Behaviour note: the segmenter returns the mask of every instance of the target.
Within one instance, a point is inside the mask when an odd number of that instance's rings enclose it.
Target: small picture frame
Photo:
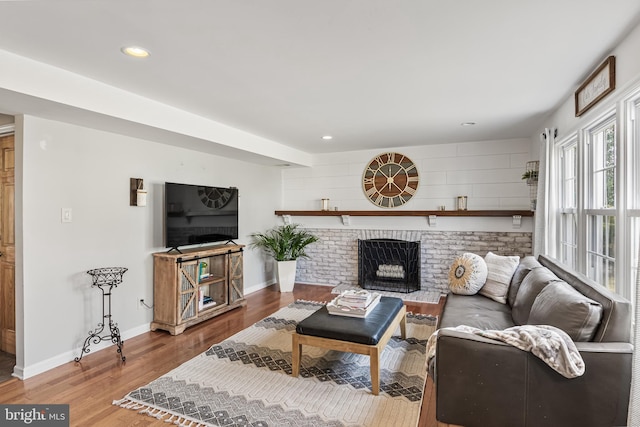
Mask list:
[[[578,89],[575,93],[575,116],[579,117],[596,104],[604,97],[615,89],[615,56],[609,56],[585,81]]]

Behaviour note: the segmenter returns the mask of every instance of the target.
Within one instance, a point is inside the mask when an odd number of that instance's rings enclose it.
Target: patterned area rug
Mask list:
[[[440,292],[420,290],[410,293],[392,292],[375,290],[374,292],[381,294],[383,296],[387,296],[400,298],[404,301],[410,301],[415,302],[437,304],[441,296]],[[346,290],[359,290],[363,289],[359,285],[339,284],[332,289],[332,294],[339,294]]]
[[[407,314],[407,340],[400,339],[398,330],[380,356],[380,395],[373,396],[370,389],[369,357],[303,346],[300,378],[291,378],[291,335],[299,321],[307,317],[323,305],[315,302],[297,301],[211,348],[149,384],[131,392],[113,404],[184,426],[271,426],[275,427],[290,426],[417,426],[426,375],[426,343],[435,326],[437,317]]]

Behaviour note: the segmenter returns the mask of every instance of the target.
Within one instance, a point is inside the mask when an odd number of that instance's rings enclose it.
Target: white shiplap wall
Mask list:
[[[386,151],[395,151],[410,157],[419,167],[420,183],[417,193],[406,205],[396,209],[421,210],[434,210],[443,204],[448,209],[454,209],[456,196],[468,195],[468,209],[528,209],[530,205],[528,188],[521,178],[526,162],[537,156],[537,151],[532,149],[532,142],[529,138],[508,140],[473,142],[336,153],[316,155],[313,167],[284,169],[283,174],[283,210],[320,210],[320,199],[329,198],[331,207],[337,207],[341,210],[366,210],[379,209],[366,199],[362,191],[361,178],[367,163],[375,156]]]

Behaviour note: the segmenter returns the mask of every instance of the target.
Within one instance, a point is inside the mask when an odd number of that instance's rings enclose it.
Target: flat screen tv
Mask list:
[[[168,248],[177,248],[184,246],[229,241],[238,238],[238,189],[173,183],[165,182],[165,243]]]

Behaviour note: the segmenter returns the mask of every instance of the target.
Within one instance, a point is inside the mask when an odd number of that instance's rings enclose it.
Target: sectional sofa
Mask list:
[[[549,257],[541,255],[537,259],[530,256],[521,260],[511,280],[506,305],[479,294],[471,295],[449,294],[439,324],[436,353],[429,367],[436,387],[436,419],[441,422],[468,427],[540,427],[544,426],[581,427],[625,426],[630,390],[632,362],[631,326],[632,310],[630,302],[584,276],[568,269]],[[500,330],[529,323],[552,325],[565,331],[574,342],[584,362],[584,374],[575,378],[565,378],[531,353],[496,340],[447,328],[466,325],[483,329]]]

